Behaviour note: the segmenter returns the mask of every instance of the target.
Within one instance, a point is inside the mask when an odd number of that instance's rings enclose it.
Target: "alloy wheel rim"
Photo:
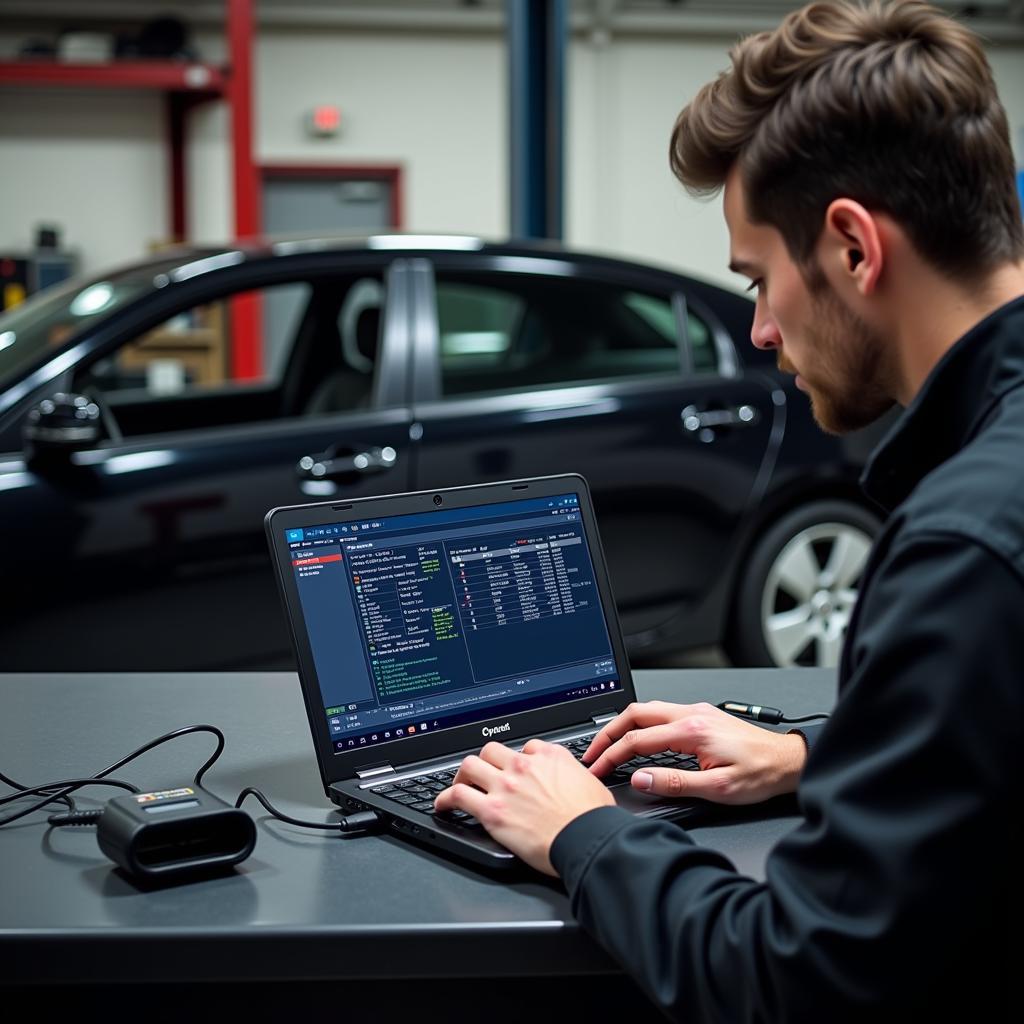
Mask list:
[[[871,547],[871,536],[862,529],[847,523],[829,522],[809,527],[796,535],[780,550],[769,571],[762,596],[761,625],[765,643],[774,663],[780,666],[803,666],[834,667],[838,664],[846,631],[859,592],[858,587]]]

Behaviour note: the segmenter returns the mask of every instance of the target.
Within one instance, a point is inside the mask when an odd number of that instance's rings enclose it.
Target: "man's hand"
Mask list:
[[[702,771],[689,771],[657,767],[641,769],[632,776],[632,786],[656,795],[697,797],[724,804],[750,804],[795,790],[806,759],[806,746],[800,735],[776,733],[741,720],[709,704],[679,705],[659,701],[631,705],[598,733],[583,759],[593,774],[599,778],[635,756],[670,751],[695,755]]]
[[[494,838],[533,867],[555,877],[549,854],[552,843],[564,826],[588,810],[615,803],[607,788],[576,761],[565,748],[534,739],[529,741],[520,754],[497,742],[489,742],[478,755],[471,755],[462,762],[451,787],[437,796],[434,808],[439,812],[460,808],[476,817]]]

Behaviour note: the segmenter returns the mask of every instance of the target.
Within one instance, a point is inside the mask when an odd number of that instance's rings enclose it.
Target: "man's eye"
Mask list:
[[[756,290],[760,293],[762,289],[763,283],[763,279],[754,279],[746,289],[747,293]]]

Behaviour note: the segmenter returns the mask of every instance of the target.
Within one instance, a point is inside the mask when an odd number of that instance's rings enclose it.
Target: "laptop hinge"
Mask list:
[[[613,720],[617,715],[613,712],[607,713],[593,716],[592,720],[595,725],[600,727]]]
[[[388,774],[395,774],[393,767],[389,764],[378,766],[357,771],[356,775],[360,780],[375,779]]]

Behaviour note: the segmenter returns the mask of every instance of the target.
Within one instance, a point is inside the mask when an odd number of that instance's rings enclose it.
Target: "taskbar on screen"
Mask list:
[[[532,695],[520,701],[505,705],[489,714],[482,716],[480,707],[461,713],[433,719],[426,711],[418,718],[410,718],[406,721],[368,732],[332,740],[335,752],[339,753],[361,747],[400,740],[495,717],[501,717],[520,713],[540,707],[557,705],[568,701],[590,698],[603,692],[613,694],[618,692],[620,684],[617,678],[591,683],[579,684],[566,689]]]

